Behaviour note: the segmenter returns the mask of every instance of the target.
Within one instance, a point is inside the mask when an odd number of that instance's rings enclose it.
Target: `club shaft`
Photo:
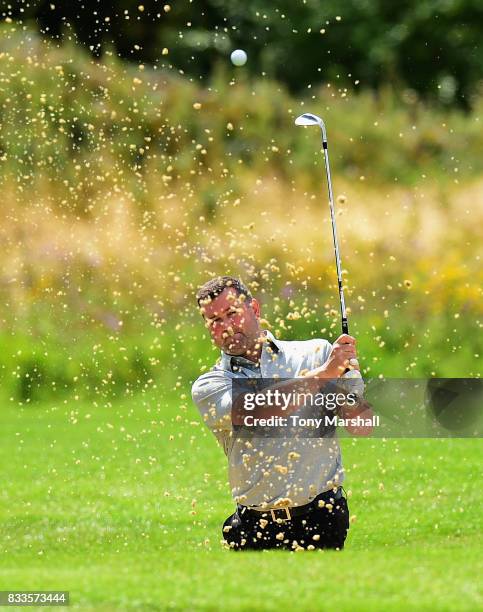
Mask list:
[[[343,289],[341,264],[338,240],[336,221],[334,208],[333,195],[331,176],[327,140],[323,131],[322,142],[327,180],[329,201],[333,238],[337,275],[340,304],[342,323],[342,334],[349,334],[348,325],[348,321]]]

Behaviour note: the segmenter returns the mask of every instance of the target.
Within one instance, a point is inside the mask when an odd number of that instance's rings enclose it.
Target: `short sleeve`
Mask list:
[[[312,369],[322,366],[328,359],[332,349],[332,344],[328,341],[324,339],[311,340],[310,345],[311,343],[310,351],[312,355]]]
[[[216,372],[210,372],[203,375],[195,381],[192,387],[192,398],[201,414],[204,421],[209,428],[214,431],[227,430],[232,431],[232,419],[231,415],[232,401],[232,385],[230,379]]]

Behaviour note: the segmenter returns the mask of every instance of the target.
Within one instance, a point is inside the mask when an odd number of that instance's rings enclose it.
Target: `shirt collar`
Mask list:
[[[251,369],[258,369],[261,363],[257,363],[256,363],[241,356],[239,357],[228,355],[222,351],[221,356],[221,366],[227,370],[233,371],[233,366],[244,367]],[[262,330],[267,339],[262,345],[262,351],[260,359],[260,362],[262,361],[264,353],[268,352],[270,354],[279,354],[280,348],[277,344],[275,338],[271,332],[267,330]]]

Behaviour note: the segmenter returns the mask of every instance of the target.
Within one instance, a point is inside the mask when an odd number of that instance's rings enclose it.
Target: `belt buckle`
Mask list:
[[[280,520],[284,522],[287,521],[291,520],[291,516],[290,509],[286,507],[282,508],[270,509],[271,516],[274,521]],[[280,510],[286,511],[285,512],[285,518],[283,518],[277,519],[275,512],[279,511]]]

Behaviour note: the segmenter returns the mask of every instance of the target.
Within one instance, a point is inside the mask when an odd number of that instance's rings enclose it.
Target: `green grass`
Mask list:
[[[481,551],[479,539],[481,495],[475,481],[481,449],[479,440],[342,440],[352,515],[356,515],[345,551],[236,553],[222,549],[220,525],[232,509],[225,473],[225,459],[214,438],[199,422],[195,409],[168,393],[164,399],[144,394],[109,408],[75,403],[24,408],[4,407],[0,413],[2,481],[0,492],[0,589],[69,589],[73,608],[104,610],[139,609],[273,610],[289,605],[302,609],[387,610],[411,609],[436,610],[474,609],[483,606],[476,579],[481,569]]]

